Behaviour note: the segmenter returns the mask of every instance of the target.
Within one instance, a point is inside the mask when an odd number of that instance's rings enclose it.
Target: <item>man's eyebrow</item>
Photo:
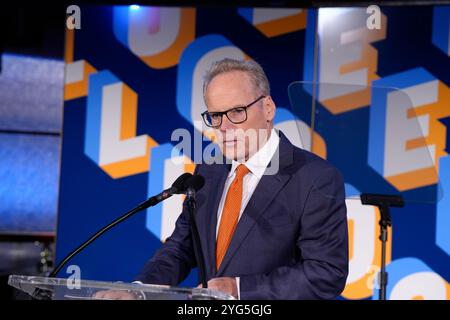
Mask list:
[[[243,104],[240,104],[230,107],[227,109],[223,111],[212,111],[208,113],[224,113],[233,109],[246,107],[247,106]]]

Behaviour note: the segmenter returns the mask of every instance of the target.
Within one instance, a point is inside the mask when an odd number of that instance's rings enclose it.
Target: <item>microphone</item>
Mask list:
[[[187,185],[186,181],[193,177],[191,173],[184,173],[177,178],[170,188],[165,190],[159,194],[148,199],[140,204],[139,205],[122,216],[118,218],[103,228],[92,236],[73,251],[64,258],[55,268],[49,275],[49,277],[55,277],[57,274],[66,263],[90,244],[104,233],[116,225],[120,223],[136,213],[151,206],[153,206],[166,199],[170,197],[174,194],[180,194],[186,192],[186,187],[190,187],[192,184]]]
[[[185,180],[184,185],[183,187],[187,195],[188,199],[195,196],[195,192],[202,188],[205,184],[205,180],[203,176],[199,175],[194,175],[190,177],[189,177]]]
[[[162,201],[163,201],[175,194],[180,194],[185,193],[186,189],[186,181],[193,177],[191,173],[184,173],[177,178],[174,182],[171,187],[163,191],[157,195],[150,198],[139,205],[138,204],[139,211],[155,205]]]

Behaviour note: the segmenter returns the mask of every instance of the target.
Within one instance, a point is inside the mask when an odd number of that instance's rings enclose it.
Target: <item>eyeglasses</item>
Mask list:
[[[222,122],[223,115],[227,115],[225,116],[234,124],[239,124],[245,122],[247,119],[247,108],[253,105],[267,96],[262,95],[252,102],[247,105],[243,106],[237,106],[226,111],[220,112],[212,112],[204,111],[201,115],[205,124],[210,127],[217,129],[221,126]]]

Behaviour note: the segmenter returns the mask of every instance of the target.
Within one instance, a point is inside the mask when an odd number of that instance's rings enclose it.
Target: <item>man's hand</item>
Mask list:
[[[100,291],[96,292],[93,296],[94,299],[105,300],[138,300],[139,298],[135,293],[125,290],[103,290],[105,291]]]
[[[214,278],[208,281],[208,289],[210,289],[223,292],[229,294],[233,296],[237,299],[238,297],[236,278],[228,277],[222,277],[218,278]],[[200,284],[198,287],[202,287]]]

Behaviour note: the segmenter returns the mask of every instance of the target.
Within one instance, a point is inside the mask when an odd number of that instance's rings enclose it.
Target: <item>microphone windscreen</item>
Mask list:
[[[192,188],[196,191],[197,191],[203,187],[205,182],[205,180],[203,176],[199,175],[193,175],[192,177],[188,178],[185,182],[184,187],[186,191],[188,188]]]
[[[184,193],[186,189],[185,186],[185,184],[188,179],[192,177],[192,174],[190,173],[184,173],[181,175],[173,182],[172,187],[172,188],[176,188],[175,193],[179,194],[180,193]]]

